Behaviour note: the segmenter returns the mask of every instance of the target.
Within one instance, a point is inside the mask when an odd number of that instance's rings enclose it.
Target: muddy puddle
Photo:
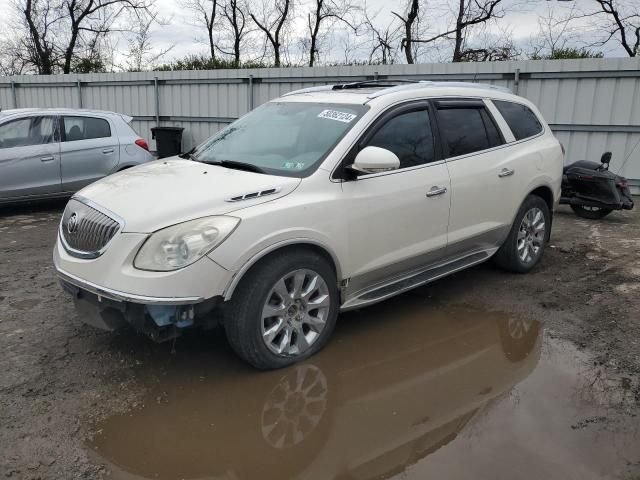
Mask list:
[[[640,417],[632,415],[635,400],[628,385],[638,379],[610,379],[582,353],[547,336],[539,322],[463,307],[437,307],[416,295],[406,295],[371,308],[342,315],[331,343],[319,354],[301,365],[263,374],[246,367],[232,355],[220,333],[181,338],[175,355],[164,353],[139,378],[150,386],[142,406],[94,426],[95,435],[89,446],[96,460],[107,465],[113,479],[426,479],[549,479],[636,478],[640,470]]]

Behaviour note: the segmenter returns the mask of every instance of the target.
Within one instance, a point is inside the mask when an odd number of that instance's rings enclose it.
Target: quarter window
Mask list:
[[[110,137],[111,133],[110,127],[108,121],[99,118],[74,116],[66,116],[63,118],[64,122],[64,132],[65,134],[64,141],[69,142],[81,140]]]
[[[400,161],[400,168],[406,168],[431,162],[435,160],[433,136],[427,110],[419,110],[400,114],[387,121],[381,128],[376,131],[367,143],[368,146],[374,146],[387,149],[396,154]]]
[[[0,126],[0,148],[7,148],[29,146],[52,143],[56,141],[55,136],[55,126],[56,122],[54,117],[29,117],[11,121]]]
[[[510,128],[516,140],[520,140],[534,136],[543,131],[542,125],[536,116],[527,106],[513,102],[492,100],[494,104],[501,114]]]
[[[455,108],[442,108],[438,110],[438,120],[440,129],[443,135],[443,140],[448,150],[448,158],[467,154],[487,149],[502,144],[502,139],[493,121],[484,108],[470,107],[457,107]]]

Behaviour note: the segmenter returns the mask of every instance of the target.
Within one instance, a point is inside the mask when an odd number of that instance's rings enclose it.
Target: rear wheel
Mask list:
[[[526,273],[532,270],[539,262],[543,255],[545,249],[547,236],[550,228],[550,212],[546,202],[542,198],[535,195],[529,195],[522,204],[520,208],[507,238],[494,257],[494,262],[502,268],[506,270],[518,273]]]
[[[270,257],[258,264],[243,279],[226,310],[225,329],[229,341],[236,354],[258,369],[274,369],[286,366],[311,356],[323,347],[332,333],[338,313],[339,298],[335,274],[328,262],[314,251],[295,250]]]
[[[597,207],[591,207],[579,205],[570,205],[575,214],[580,217],[590,219],[599,219],[604,217],[611,213],[613,209],[608,209]]]

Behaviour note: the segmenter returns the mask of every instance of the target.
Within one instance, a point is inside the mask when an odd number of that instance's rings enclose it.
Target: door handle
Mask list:
[[[41,162],[48,162],[53,161],[55,160],[54,156],[44,156],[46,157],[41,157]]]
[[[502,178],[507,177],[508,177],[514,174],[516,172],[512,169],[506,168],[504,168],[498,173],[498,177]]]
[[[433,186],[426,194],[427,197],[432,197],[436,196],[441,195],[447,192],[447,188],[445,187]]]
[[[102,153],[105,154],[113,153],[114,151],[113,147],[108,149],[103,149]]]

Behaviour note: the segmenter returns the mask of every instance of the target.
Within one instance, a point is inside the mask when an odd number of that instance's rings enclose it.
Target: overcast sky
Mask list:
[[[202,42],[206,37],[206,31],[194,28],[191,14],[176,1],[166,0],[155,0],[155,5],[161,16],[169,21],[169,25],[153,27],[152,42],[157,51],[173,47],[162,61],[167,61],[190,54],[207,52],[207,47]],[[505,0],[507,13],[505,17],[487,26],[484,36],[503,35],[505,31],[509,33],[516,46],[525,53],[531,51],[531,40],[539,31],[538,19],[552,9],[556,18],[562,15],[573,3],[539,0]],[[295,29],[288,46],[290,61],[301,61],[299,37],[304,35],[306,13],[309,4],[298,4],[295,13],[297,18]],[[378,12],[375,23],[383,25],[392,21],[391,10],[400,11],[407,1],[367,0],[367,11]],[[323,60],[328,61],[342,61],[344,57],[341,39],[345,37],[347,33],[341,35],[338,29],[331,42],[325,42]],[[575,21],[572,42],[578,46],[586,44],[594,37],[587,20]],[[423,18],[428,24],[431,31],[443,31],[449,24],[446,18],[446,12],[429,10],[423,14]],[[7,30],[7,23],[12,11],[11,0],[0,0],[0,35]],[[604,47],[597,47],[607,56],[623,56],[623,51],[614,41]],[[435,61],[448,58],[448,52],[440,53],[428,52],[421,57],[421,61]],[[594,3],[593,0],[576,0],[576,7],[586,7]],[[118,50],[125,51],[127,47],[126,40],[120,39],[117,44]],[[427,8],[435,4],[442,4],[444,0],[434,0],[430,4],[427,0]],[[516,10],[510,6],[517,1],[521,6]]]

